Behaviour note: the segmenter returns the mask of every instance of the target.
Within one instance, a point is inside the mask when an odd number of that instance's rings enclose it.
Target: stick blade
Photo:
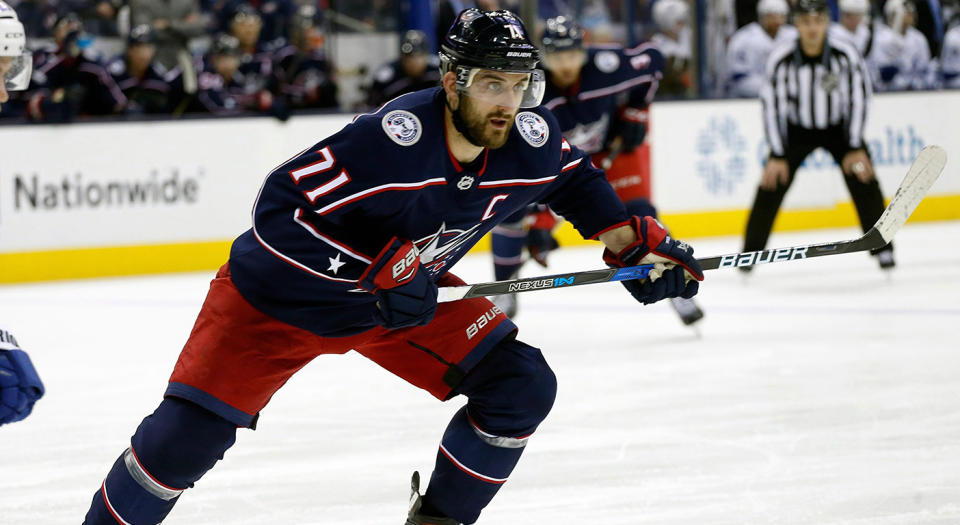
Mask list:
[[[887,243],[891,241],[896,233],[904,224],[919,204],[945,167],[946,159],[946,152],[939,146],[931,145],[926,147],[919,153],[875,227]]]

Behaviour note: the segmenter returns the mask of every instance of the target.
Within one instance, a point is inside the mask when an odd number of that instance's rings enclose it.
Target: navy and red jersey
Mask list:
[[[34,69],[30,88],[28,110],[31,117],[37,120],[67,120],[76,115],[104,115],[121,112],[127,103],[126,97],[106,69],[98,62],[83,55],[73,56],[60,52],[37,51],[34,56]],[[62,101],[54,101],[55,93],[62,91]]]
[[[617,128],[617,122],[624,108],[646,109],[655,94],[665,63],[663,55],[654,45],[647,43],[629,49],[599,47],[587,49],[587,59],[581,70],[579,81],[567,89],[560,89],[552,81],[548,72],[543,105],[556,116],[564,136],[574,145],[590,154],[603,150]]]
[[[338,95],[333,66],[321,50],[304,51],[291,44],[278,50],[274,58],[274,74],[281,94],[287,98],[293,108],[333,108],[338,106]]]
[[[475,161],[463,166],[448,151],[444,121],[444,92],[436,87],[400,96],[373,113],[361,115],[339,132],[310,147],[273,170],[266,178],[253,207],[253,227],[234,241],[229,262],[232,279],[243,296],[257,309],[279,320],[323,336],[346,336],[375,327],[376,296],[357,288],[357,281],[379,252],[393,237],[412,240],[419,249],[421,262],[434,280],[445,274],[489,229],[532,202],[545,203],[572,223],[586,239],[628,219],[625,209],[600,170],[593,167],[584,153],[563,139],[555,118],[543,108],[519,111],[505,146],[484,150]]]
[[[105,67],[127,99],[125,111],[129,113],[136,113],[157,114],[173,112],[185,95],[182,79],[182,73],[179,67],[167,71],[155,62],[150,64],[140,77],[133,76],[123,56],[117,56]]]

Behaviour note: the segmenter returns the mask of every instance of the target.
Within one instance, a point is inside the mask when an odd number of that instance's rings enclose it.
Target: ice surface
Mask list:
[[[523,459],[479,524],[783,524],[960,524],[960,222],[907,225],[896,238],[898,268],[888,276],[864,253],[763,266],[746,279],[734,270],[709,271],[699,299],[706,313],[699,335],[681,324],[667,303],[642,308],[616,283],[522,294],[518,321],[521,339],[541,348],[559,377],[560,391],[554,411],[531,440]],[[13,331],[35,362],[48,391],[28,420],[0,427],[0,525],[80,523],[94,491],[144,415],[156,406],[214,272],[195,274],[0,287],[0,323]],[[306,524],[399,525],[405,516],[410,472],[431,470],[439,437],[462,398],[441,404],[355,354],[320,357],[295,376],[264,410],[257,431],[242,430],[225,460],[185,494],[165,524]],[[601,267],[598,249],[568,249],[554,255],[549,273]],[[856,230],[827,230],[772,237],[772,247],[855,238]],[[467,257],[453,271],[473,282],[491,280],[487,257]],[[739,251],[738,238],[695,241],[701,256]],[[524,276],[541,272],[529,264]]]

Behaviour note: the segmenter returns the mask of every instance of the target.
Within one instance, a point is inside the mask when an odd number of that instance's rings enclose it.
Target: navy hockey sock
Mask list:
[[[502,224],[494,228],[491,233],[491,246],[493,255],[495,280],[503,280],[510,279],[522,263],[522,254],[527,235],[520,223],[513,225]]]
[[[457,391],[470,397],[468,404],[454,415],[442,439],[435,466],[424,500],[423,512],[428,515],[448,516],[466,524],[474,523],[505,482],[518,462],[529,437],[550,411],[556,394],[556,378],[538,350],[520,342],[512,340],[500,343],[465,379]]]
[[[160,523],[172,509],[183,490],[190,487],[223,456],[224,452],[234,443],[237,426],[190,402],[175,398],[166,398],[153,414],[144,419],[131,440],[131,445],[114,464],[94,498],[83,525],[128,523],[134,525]]]

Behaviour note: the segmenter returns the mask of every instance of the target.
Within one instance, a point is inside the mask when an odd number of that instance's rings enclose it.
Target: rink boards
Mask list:
[[[224,263],[231,239],[249,227],[251,205],[264,176],[279,163],[348,124],[353,115],[300,116],[283,124],[268,118],[0,127],[4,153],[0,162],[0,283],[210,269]],[[759,101],[662,102],[653,105],[650,135],[654,199],[665,221],[679,238],[740,234],[761,172],[765,150]],[[948,125],[960,114],[960,93],[930,93],[875,96],[867,128],[867,137],[884,193],[891,195],[917,152],[927,144],[942,144],[951,156],[954,136]],[[854,225],[857,220],[837,168],[822,149],[809,158],[788,195],[776,229],[793,230]],[[960,219],[960,182],[955,161],[948,160],[947,169],[911,220]],[[558,233],[565,244],[585,243],[567,223]],[[487,249],[485,241],[475,249]]]

